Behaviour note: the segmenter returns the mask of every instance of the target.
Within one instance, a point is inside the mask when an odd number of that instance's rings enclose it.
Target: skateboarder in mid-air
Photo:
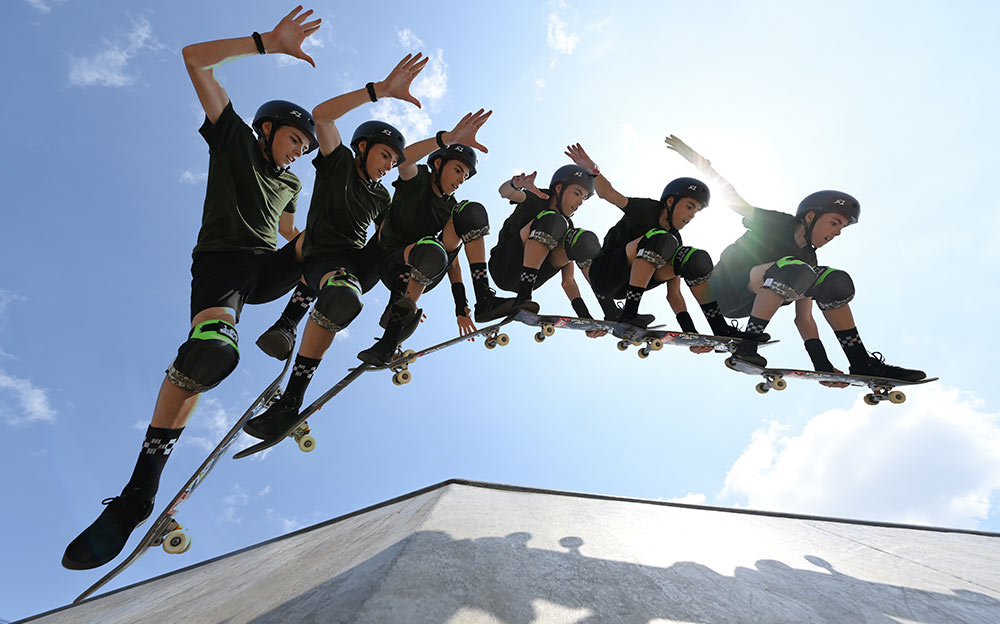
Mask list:
[[[199,131],[211,149],[203,219],[192,261],[191,330],[168,369],[133,474],[120,495],[103,501],[106,507],[97,519],[67,546],[62,562],[69,569],[89,569],[102,566],[120,553],[133,529],[149,517],[164,466],[201,394],[217,385],[236,369],[239,359],[236,327],[243,305],[269,302],[290,292],[301,274],[301,236],[295,235],[294,213],[301,182],[288,168],[298,157],[318,147],[311,116],[305,109],[286,101],[269,101],[259,108],[250,128],[235,112],[228,95],[214,77],[214,69],[228,61],[256,54],[284,54],[315,64],[301,49],[302,42],[320,27],[320,20],[306,21],[312,13],[297,7],[267,33],[190,45],[182,50],[187,69],[207,118]],[[278,251],[276,244],[278,232],[292,240]]]
[[[484,206],[476,202],[456,202],[454,195],[464,182],[477,173],[477,158],[474,150],[487,151],[475,137],[492,113],[481,110],[464,116],[451,132],[441,131],[435,136],[412,144],[405,149],[405,163],[400,165],[391,207],[380,222],[377,235],[367,244],[380,257],[379,272],[382,281],[390,291],[390,298],[380,323],[385,330],[384,335],[371,347],[358,354],[360,360],[373,365],[385,364],[390,360],[401,342],[409,336],[418,324],[421,314],[415,305],[421,294],[437,285],[447,271],[452,280],[459,328],[462,334],[475,331],[468,308],[457,260],[458,249],[464,244],[472,272],[476,298],[475,321],[483,322],[510,315],[515,311],[512,298],[499,298],[490,287],[486,268],[484,236],[489,232],[488,216]],[[428,154],[427,165],[417,163]]]
[[[665,139],[668,147],[677,152],[723,187],[728,205],[742,217],[748,231],[723,251],[709,282],[711,291],[717,298],[724,315],[731,317],[749,317],[746,332],[751,335],[760,335],[780,306],[795,302],[795,322],[815,370],[823,372],[838,372],[831,363],[818,336],[818,329],[811,313],[814,300],[834,332],[850,364],[850,374],[916,381],[926,377],[925,372],[886,364],[883,358],[870,355],[861,340],[849,304],[855,293],[853,281],[846,271],[818,265],[816,250],[841,235],[843,228],[860,221],[860,203],[853,197],[840,191],[828,190],[815,192],[803,199],[794,215],[752,207],[711,167],[711,163],[673,135]],[[766,367],[767,361],[757,353],[758,342],[745,339],[732,356],[755,366]],[[843,383],[823,382],[828,386],[844,387]]]
[[[594,177],[581,167],[571,164],[559,168],[553,175],[548,189],[538,189],[535,184],[536,173],[517,175],[501,184],[499,194],[517,207],[505,221],[490,255],[489,272],[500,289],[516,293],[515,304],[530,302],[534,291],[557,273],[562,273],[562,286],[576,314],[582,318],[592,318],[582,297],[574,273],[574,262],[582,269],[587,268],[601,246],[594,232],[573,226],[572,216],[594,192]],[[588,332],[588,336],[597,337],[604,332]]]
[[[308,285],[318,291],[287,386],[281,397],[262,414],[249,420],[243,430],[256,438],[267,440],[283,435],[289,425],[296,421],[308,385],[337,332],[346,328],[362,311],[361,296],[377,283],[377,257],[366,250],[365,244],[368,227],[388,210],[391,195],[380,181],[392,168],[405,161],[405,141],[398,129],[382,121],[365,121],[355,131],[349,148],[344,145],[335,122],[345,114],[367,102],[389,97],[421,105],[410,93],[411,83],[426,65],[427,57],[405,56],[384,80],[328,100],[314,108],[320,152],[314,162],[317,172],[305,234],[303,274]]]
[[[708,281],[713,269],[713,262],[707,251],[683,245],[680,232],[710,201],[710,192],[705,182],[692,178],[677,178],[666,185],[659,200],[627,197],[616,191],[579,143],[567,148],[566,154],[578,165],[594,176],[597,196],[622,209],[624,215],[607,233],[602,247],[587,271],[587,277],[605,313],[605,319],[646,327],[654,320],[652,315],[639,314],[638,309],[643,293],[663,283],[667,283],[667,299],[683,332],[697,333],[680,289],[680,278],[684,279],[698,301],[714,335],[728,337],[744,337],[743,333],[726,323],[717,303],[709,292]],[[615,299],[624,299],[624,307],[618,309]]]

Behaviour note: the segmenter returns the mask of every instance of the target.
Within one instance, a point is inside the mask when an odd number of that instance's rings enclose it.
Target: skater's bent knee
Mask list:
[[[359,315],[363,307],[361,298],[362,288],[360,282],[354,275],[347,273],[339,273],[327,278],[317,297],[316,302],[310,316],[311,320],[324,329],[335,332],[345,328]]]
[[[182,344],[174,361],[166,371],[168,380],[174,385],[190,392],[199,393],[204,392],[216,386],[235,370],[239,362],[238,335],[235,327],[230,323],[220,320],[208,320],[198,324],[191,330],[188,340]]]
[[[829,267],[819,267],[819,278],[806,295],[813,297],[821,310],[829,310],[842,307],[850,302],[855,294],[855,287],[852,279],[847,272]]]

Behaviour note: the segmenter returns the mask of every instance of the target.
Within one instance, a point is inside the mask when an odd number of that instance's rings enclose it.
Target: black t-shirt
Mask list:
[[[795,230],[802,223],[797,218],[786,213],[755,208],[752,218],[743,220],[743,225],[749,230],[722,252],[716,270],[734,274],[747,274],[755,266],[772,262],[787,256],[792,256],[812,266],[817,266],[816,250],[809,246],[801,247],[795,240]]]
[[[382,222],[380,233],[379,244],[383,253],[389,253],[427,236],[433,236],[442,231],[458,202],[451,196],[438,197],[432,190],[432,182],[430,170],[424,165],[417,165],[417,175],[408,180],[397,179],[392,183],[395,189],[390,207]]]
[[[279,175],[276,168],[262,154],[253,131],[235,112],[230,101],[214,124],[206,119],[199,131],[210,147],[210,160],[202,224],[193,253],[203,252],[276,249],[278,220],[282,212],[294,213],[301,183],[294,174],[286,170]]]
[[[390,194],[380,182],[372,189],[355,169],[353,153],[347,146],[342,144],[327,155],[318,154],[313,161],[317,173],[308,215],[303,251],[305,258],[348,250],[362,249],[365,245],[368,226],[388,209]]]
[[[625,215],[606,233],[600,255],[604,255],[622,247],[653,229],[662,229],[660,222],[660,216],[665,207],[664,203],[657,200],[644,198],[628,198],[626,205],[622,210]],[[682,241],[680,233],[675,229],[671,228],[667,230],[674,235],[678,242]]]
[[[526,199],[519,203],[513,201],[509,202],[516,206],[513,213],[506,219],[499,233],[496,248],[502,245],[511,238],[520,236],[521,229],[536,218],[543,210],[556,210],[550,207],[551,199],[541,199],[532,193],[525,191]],[[554,191],[543,189],[550,197],[554,196]],[[573,227],[572,220],[567,216],[571,228]]]

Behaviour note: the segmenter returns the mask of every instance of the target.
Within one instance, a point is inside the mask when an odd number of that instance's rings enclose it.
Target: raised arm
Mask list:
[[[514,176],[510,179],[503,182],[497,191],[503,198],[516,203],[524,202],[527,198],[528,191],[542,199],[548,199],[548,195],[536,187],[535,182],[537,171],[527,174],[522,173]]]
[[[623,210],[628,202],[627,198],[615,189],[601,172],[595,162],[587,154],[579,143],[567,147],[565,154],[571,158],[575,164],[587,170],[590,174],[595,176],[595,190],[598,196]]]
[[[721,187],[726,202],[730,208],[745,218],[752,218],[754,211],[754,207],[743,199],[729,182],[714,170],[710,161],[702,156],[691,148],[676,136],[672,135],[665,138],[665,142],[668,148],[676,152],[696,166],[699,171],[707,176],[717,185]]]
[[[487,148],[477,141],[476,135],[478,131],[492,115],[492,110],[486,112],[482,108],[474,113],[467,113],[456,125],[451,131],[441,132],[441,142],[447,145],[457,143],[470,146],[484,153],[488,152]],[[404,152],[406,161],[399,168],[399,177],[403,180],[408,180],[417,175],[417,165],[421,159],[430,154],[438,148],[437,135],[407,146]]]
[[[219,40],[188,45],[182,51],[186,67],[199,99],[209,121],[214,124],[230,101],[227,93],[214,77],[214,69],[232,60],[260,53],[255,39],[251,36]],[[280,53],[305,60],[315,67],[313,59],[301,50],[301,43],[320,27],[321,19],[305,22],[314,11],[310,10],[301,13],[303,6],[297,6],[277,24],[273,30],[260,35],[261,42],[266,53]]]
[[[352,110],[368,102],[373,101],[367,87],[337,96],[318,105],[313,110],[313,118],[315,123],[321,153],[326,156],[342,144],[342,140],[340,134],[335,124],[336,120]],[[429,60],[419,53],[415,56],[409,54],[404,57],[383,81],[373,83],[375,98],[380,99],[389,97],[409,102],[421,108],[420,101],[410,94],[410,85]]]

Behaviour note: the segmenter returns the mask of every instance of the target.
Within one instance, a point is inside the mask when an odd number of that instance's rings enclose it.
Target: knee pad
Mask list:
[[[670,232],[660,229],[651,229],[640,240],[637,250],[637,257],[651,263],[658,270],[667,264],[668,260],[676,254],[680,243]]]
[[[425,237],[415,243],[409,254],[408,264],[410,268],[410,277],[425,287],[429,285],[442,273],[448,268],[448,255],[443,245],[433,237]]]
[[[198,324],[191,330],[188,340],[179,347],[177,356],[166,372],[168,380],[173,384],[187,391],[197,393],[205,392],[216,386],[235,370],[239,361],[238,334],[233,324],[220,320],[209,320]]]
[[[562,215],[555,211],[549,210],[543,210],[536,216],[531,225],[529,236],[529,240],[535,240],[544,244],[549,251],[554,250],[564,238],[569,227],[567,219]]]
[[[765,272],[763,286],[781,296],[785,301],[789,302],[804,296],[817,281],[817,276],[813,267],[806,263],[791,256],[787,256],[780,259]]]
[[[313,308],[310,314],[310,319],[324,329],[335,332],[346,328],[360,313],[363,307],[361,298],[362,288],[360,282],[353,274],[343,273],[329,277],[320,290]]]
[[[596,234],[588,230],[580,228],[569,228],[563,239],[563,245],[569,259],[575,262],[582,269],[590,266],[593,260],[601,249],[601,245]]]
[[[464,201],[454,209],[452,219],[456,232],[465,244],[489,234],[489,222],[486,209],[481,203],[470,201]]]
[[[713,262],[709,254],[703,250],[687,246],[681,246],[673,256],[672,265],[676,274],[684,278],[688,286],[694,286],[704,283],[709,279],[714,268]]]
[[[814,285],[807,291],[806,295],[814,299],[821,310],[828,310],[842,307],[851,301],[856,293],[852,278],[847,272],[829,267],[817,267],[819,275]]]

